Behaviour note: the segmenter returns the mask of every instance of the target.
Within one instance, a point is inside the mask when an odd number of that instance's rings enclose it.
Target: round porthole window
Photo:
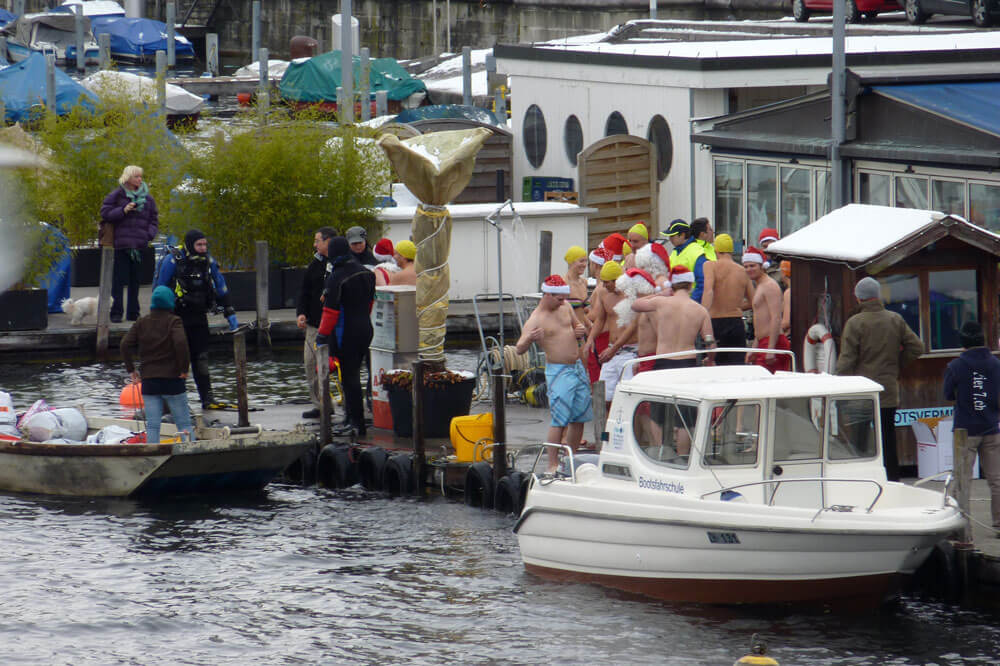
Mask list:
[[[583,150],[583,136],[581,124],[579,120],[575,115],[570,115],[566,121],[564,131],[564,142],[567,156],[572,166],[577,166],[578,160],[578,154]]]
[[[606,122],[605,131],[605,136],[620,135],[626,135],[629,133],[627,124],[624,118],[620,112],[614,111],[609,116]]]
[[[650,121],[647,139],[653,144],[657,158],[657,174],[658,180],[663,181],[671,170],[673,149],[672,139],[668,124],[662,116],[656,115]]]
[[[547,134],[545,121],[542,111],[538,106],[533,104],[526,111],[523,123],[523,139],[527,158],[532,167],[539,168],[544,160],[546,150]]]

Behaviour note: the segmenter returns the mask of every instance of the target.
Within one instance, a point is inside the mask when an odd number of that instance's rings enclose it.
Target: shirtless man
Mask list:
[[[586,372],[580,359],[578,339],[584,337],[584,327],[576,318],[570,305],[566,301],[571,289],[560,275],[550,275],[541,286],[542,299],[525,323],[516,347],[517,354],[525,353],[533,341],[545,352],[546,362],[545,372],[551,415],[551,420],[546,442],[556,444],[564,442],[576,452],[582,438],[584,424],[592,419],[591,395]],[[548,447],[549,473],[557,469],[559,449]]]
[[[623,273],[621,265],[613,260],[605,263],[600,275],[604,290],[597,298],[599,299],[597,316],[592,327],[584,350],[589,354],[596,338],[601,332],[608,331],[609,346],[598,356],[602,364],[599,379],[605,383],[605,400],[610,403],[625,362],[635,358],[637,337],[636,331],[637,325],[622,329],[618,326],[614,308],[625,296],[617,290],[616,281]],[[628,379],[632,377],[632,372],[627,370],[621,378]]]
[[[381,238],[372,249],[372,253],[378,263],[372,267],[376,277],[376,286],[385,286],[391,284],[391,275],[399,271],[399,267],[394,258],[394,248],[391,240],[387,238]]]
[[[600,280],[600,272],[607,261],[611,261],[613,256],[610,250],[600,246],[589,254],[589,274],[596,280],[596,285],[589,298],[588,305],[585,309],[585,313],[588,320],[585,324],[589,333],[601,310],[601,301],[600,297],[604,292],[603,284]],[[608,334],[606,330],[595,338],[593,349],[585,353],[584,362],[587,368],[590,382],[593,383],[599,380],[601,366],[599,356],[608,346]]]
[[[616,289],[625,296],[615,307],[619,327],[626,331],[634,324],[637,331],[637,357],[650,356],[656,353],[656,326],[647,313],[637,313],[632,308],[633,303],[639,298],[661,293],[653,277],[647,271],[637,268],[631,268],[616,280]],[[643,361],[635,366],[634,374],[653,369],[653,361]]]
[[[628,269],[636,267],[636,256],[638,251],[648,243],[649,230],[642,220],[631,227],[627,234],[627,241],[632,250],[630,254],[626,255],[624,259],[624,267]]]
[[[755,286],[752,304],[754,326],[756,338],[754,346],[758,348],[790,350],[789,339],[780,332],[782,313],[782,297],[781,288],[763,269],[765,258],[764,252],[750,246],[742,255],[742,262],[748,276]],[[779,370],[790,370],[791,360],[788,355],[768,353],[748,353],[746,363],[762,365],[773,373]]]
[[[417,251],[416,246],[410,240],[399,241],[395,246],[394,253],[394,258],[400,270],[390,276],[390,285],[416,285],[417,277],[414,262]]]
[[[732,239],[728,234],[718,234],[714,245],[717,261],[705,263],[706,288],[702,303],[709,311],[712,327],[719,347],[746,347],[746,330],[742,315],[742,311],[750,308],[753,301],[754,289],[746,270],[731,257],[734,247]],[[745,354],[734,352],[722,352],[716,355],[716,362],[721,365],[739,365],[744,363]]]
[[[785,289],[783,294],[781,333],[790,339],[791,335],[791,264],[789,260],[782,260],[780,263],[780,269],[785,281]]]
[[[684,266],[680,265],[671,269],[671,282],[674,293],[672,297],[639,299],[633,305],[633,309],[638,312],[650,312],[657,325],[657,337],[656,354],[662,354],[691,351],[690,355],[666,359],[657,359],[654,363],[654,369],[663,369],[693,367],[697,366],[697,357],[694,353],[697,336],[701,335],[705,344],[710,347],[715,346],[710,317],[706,308],[691,298],[691,291],[695,283],[694,274]]]

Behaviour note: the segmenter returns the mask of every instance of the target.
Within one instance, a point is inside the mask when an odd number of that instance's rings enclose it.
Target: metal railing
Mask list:
[[[532,466],[532,477],[540,483],[546,485],[557,479],[556,472],[539,476],[535,472],[542,453],[547,448],[554,448],[564,450],[568,455],[568,461],[570,473],[568,479],[572,483],[576,484],[576,473],[573,450],[570,446],[561,444],[545,442],[538,445],[539,449]]]
[[[719,494],[737,489],[774,483],[775,487],[768,501],[767,506],[773,506],[778,489],[782,483],[808,482],[817,483],[837,482],[854,483],[867,483],[875,485],[878,489],[875,497],[867,508],[865,513],[870,513],[875,505],[881,497],[884,489],[881,483],[873,479],[854,479],[819,477],[800,477],[802,478],[779,479],[772,479],[743,483],[707,492],[701,495],[700,500],[715,494]],[[826,506],[825,501],[823,506],[817,513],[813,520],[821,513],[836,505]]]
[[[749,353],[769,353],[787,355],[791,358],[791,371],[796,373],[796,362],[794,352],[786,350],[745,347],[722,347],[709,349],[696,349],[645,356],[626,361],[623,365],[619,379],[624,375],[625,370],[642,362],[663,359],[688,358],[692,356],[699,356],[724,352]]]

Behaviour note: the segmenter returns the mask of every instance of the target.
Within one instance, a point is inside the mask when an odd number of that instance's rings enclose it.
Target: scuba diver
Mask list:
[[[330,355],[339,359],[345,401],[346,425],[335,432],[339,435],[347,435],[353,430],[357,436],[365,436],[364,399],[360,378],[361,368],[373,337],[373,330],[370,315],[375,293],[375,274],[359,263],[346,238],[337,236],[328,240],[327,256],[332,268],[325,283],[322,318],[318,328],[317,345],[329,344]]]
[[[229,325],[229,330],[234,331],[239,327],[234,308],[230,305],[227,286],[216,261],[208,252],[208,243],[204,234],[195,228],[185,234],[183,247],[171,247],[158,266],[153,288],[163,285],[171,288],[176,296],[174,311],[182,320],[189,348],[193,377],[198,390],[203,409],[235,409],[233,404],[216,402],[213,396],[208,366],[209,328],[207,314],[221,307]]]

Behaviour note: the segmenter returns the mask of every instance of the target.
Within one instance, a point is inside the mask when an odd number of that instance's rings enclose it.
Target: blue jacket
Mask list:
[[[177,248],[172,251],[168,251],[158,264],[153,284],[154,289],[158,286],[167,286],[172,290],[176,290],[175,276],[177,268],[178,256],[184,258],[188,255],[184,248]],[[224,308],[225,314],[231,314],[227,285],[214,257],[208,256],[210,282],[214,292],[214,301]]]
[[[944,394],[946,399],[955,401],[954,418],[954,428],[965,428],[970,436],[979,436],[997,433],[1000,420],[1000,360],[996,359],[986,347],[975,347],[965,351],[957,358],[948,364],[944,377]]]

